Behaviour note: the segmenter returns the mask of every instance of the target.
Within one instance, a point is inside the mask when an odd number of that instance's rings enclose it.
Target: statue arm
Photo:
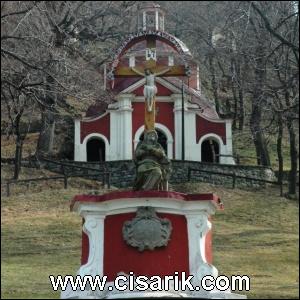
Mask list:
[[[164,155],[163,151],[160,150],[162,149],[153,149],[152,151],[153,155],[157,156],[160,160]]]
[[[130,69],[139,75],[144,77],[146,75],[144,73],[139,71],[139,70],[134,67],[130,67],[132,68]]]
[[[143,146],[144,145],[139,145],[141,146],[138,146],[135,152],[135,156],[136,160],[138,160],[142,158],[145,154],[145,150]]]
[[[165,155],[165,154],[164,150],[158,142],[155,146],[156,147],[151,147],[153,148],[149,149],[149,152],[150,154],[156,156],[160,161]]]
[[[158,76],[168,72],[169,70],[170,72],[170,68],[167,68],[157,73],[155,73],[155,76]]]

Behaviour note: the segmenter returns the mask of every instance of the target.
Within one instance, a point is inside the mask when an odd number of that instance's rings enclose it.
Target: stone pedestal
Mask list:
[[[100,195],[79,195],[74,198],[71,204],[71,210],[76,212],[84,219],[82,245],[82,264],[77,273],[79,276],[92,275],[107,276],[107,282],[105,291],[80,290],[72,291],[70,286],[61,294],[61,298],[66,299],[75,298],[96,299],[105,298],[168,297],[227,298],[246,298],[228,291],[222,292],[215,290],[208,292],[201,290],[194,291],[169,289],[169,291],[144,291],[132,290],[118,291],[112,286],[116,277],[121,274],[138,276],[143,275],[149,278],[156,275],[161,277],[169,275],[179,274],[179,282],[181,278],[181,273],[194,276],[192,282],[196,287],[204,276],[210,275],[215,278],[219,275],[217,270],[212,264],[211,229],[211,217],[220,206],[219,198],[213,194],[186,194],[174,192],[158,191],[123,191]]]

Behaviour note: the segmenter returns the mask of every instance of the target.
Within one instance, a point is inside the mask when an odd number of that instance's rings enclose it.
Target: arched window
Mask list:
[[[158,142],[162,147],[164,150],[166,155],[168,155],[167,150],[168,147],[167,142],[167,137],[161,130],[156,128],[157,129],[155,129],[158,135]],[[144,138],[144,133],[142,133],[140,137],[140,141],[142,141]]]
[[[87,152],[87,161],[90,162],[94,162],[105,161],[105,144],[103,140],[98,138],[92,138],[87,142],[86,146]]]
[[[212,139],[208,138],[209,139],[204,140],[201,145],[201,161],[204,162],[219,163],[219,158],[220,150],[219,143]]]

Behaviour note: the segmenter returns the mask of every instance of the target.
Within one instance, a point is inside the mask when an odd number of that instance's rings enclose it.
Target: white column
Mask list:
[[[197,70],[196,68],[197,75],[196,73],[197,83],[197,90],[200,91],[200,77],[199,70],[199,66],[197,63]]]
[[[173,159],[174,158],[173,153],[173,145],[174,141],[172,140],[168,140],[167,143],[167,151],[168,157],[169,159]]]
[[[110,110],[110,160],[118,160],[120,155],[119,150],[120,152],[119,139],[119,111],[114,109],[115,110]]]
[[[147,27],[146,14],[145,10],[143,13],[143,30],[146,31]]]
[[[232,143],[232,120],[226,120],[226,146],[225,150],[227,155],[231,155],[233,154]],[[224,157],[224,163],[231,164],[235,164],[233,157]]]
[[[155,29],[158,30],[159,28],[159,14],[157,9],[155,12]]]
[[[131,103],[134,96],[133,94],[123,94],[119,96],[117,105],[114,105],[110,111],[110,160],[123,160],[132,159],[132,108]]]
[[[119,118],[120,116],[119,123],[119,129],[120,133],[121,133],[119,137],[120,141],[120,145],[119,145],[121,149],[120,154],[120,158],[118,159],[125,160],[132,159],[132,107],[131,103],[134,96],[133,94],[123,94],[119,96]]]
[[[174,66],[174,55],[173,54],[169,54],[168,59],[168,66]]]
[[[210,275],[216,277],[218,276],[218,272],[216,268],[212,265],[207,263],[205,255],[205,239],[207,234],[211,228],[211,223],[209,222],[207,214],[204,212],[200,214],[198,213],[189,213],[185,215],[187,220],[188,237],[189,253],[189,268],[190,274],[194,276],[193,280],[197,285],[205,275]]]
[[[133,55],[132,54],[129,58],[129,67],[135,67],[135,56]]]
[[[104,64],[104,68],[103,81],[103,90],[106,90],[107,80],[107,69],[106,64]]]
[[[81,135],[80,128],[80,124],[81,120],[79,119],[75,119],[74,122],[74,160],[77,161],[86,161],[86,150],[84,146],[84,145],[81,144],[80,139],[80,133]]]
[[[182,95],[180,94],[174,94],[170,96],[174,101],[174,110],[173,108],[174,116],[174,127],[175,149],[175,153],[174,158],[177,159],[181,159],[182,151],[181,145],[182,143],[182,115],[181,111],[182,103]]]
[[[188,160],[200,161],[200,157],[199,148],[196,141],[196,116],[194,111],[190,111],[188,110],[186,111],[185,112],[185,159]]]
[[[103,268],[104,246],[104,223],[105,215],[98,214],[92,214],[89,212],[83,214],[85,221],[83,227],[83,231],[88,235],[89,243],[89,251],[88,262],[84,265],[81,266],[76,275],[84,276],[89,275],[94,276],[96,275],[103,276]]]

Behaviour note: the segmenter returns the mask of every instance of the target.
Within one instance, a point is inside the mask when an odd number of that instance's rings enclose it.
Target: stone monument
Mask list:
[[[158,141],[155,129],[155,99],[156,91],[155,76],[186,76],[188,72],[188,65],[179,65],[165,66],[161,63],[157,63],[158,58],[155,51],[155,45],[156,41],[153,35],[145,33],[145,39],[148,44],[145,61],[139,66],[118,68],[118,63],[112,67],[114,76],[145,76],[144,97],[145,95],[144,139],[138,144],[134,154],[134,162],[136,166],[136,176],[133,186],[133,190],[116,192],[100,195],[76,195],[71,204],[71,210],[78,213],[83,219],[82,254],[82,264],[77,273],[81,277],[89,275],[94,276],[107,277],[107,284],[103,290],[98,289],[93,290],[89,286],[83,291],[79,289],[73,291],[69,285],[61,294],[61,298],[68,299],[134,298],[169,297],[188,297],[218,299],[245,298],[228,290],[221,292],[215,289],[206,291],[200,287],[201,280],[208,275],[215,279],[219,273],[212,263],[212,249],[211,216],[222,206],[219,198],[212,193],[200,194],[186,194],[168,191],[168,180],[171,169],[170,162]],[[121,275],[124,282],[131,277],[146,276],[148,281],[153,277],[161,277],[165,285],[164,276],[171,276],[175,274],[180,282],[184,281],[183,276],[193,276],[191,282],[198,287],[194,290],[188,290],[177,288],[175,282],[168,289],[155,291],[150,289],[140,290],[136,283],[128,286],[122,291],[118,290],[114,284],[116,277]],[[158,23],[160,13],[159,6],[153,5],[149,11],[156,13],[156,19]],[[149,60],[149,50],[152,54]]]

